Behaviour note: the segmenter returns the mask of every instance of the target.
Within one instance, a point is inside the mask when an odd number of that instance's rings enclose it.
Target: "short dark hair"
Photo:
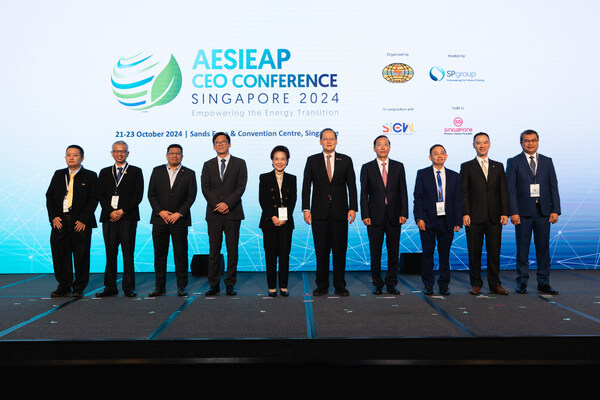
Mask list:
[[[67,146],[66,151],[70,148],[74,148],[79,150],[80,152],[81,157],[84,157],[84,151],[82,147],[78,145],[74,144]]]
[[[322,137],[322,136],[325,131],[329,131],[333,132],[336,138],[337,138],[337,132],[330,128],[326,128],[321,131],[319,137],[321,141]]]
[[[287,161],[288,160],[290,159],[290,155],[289,151],[287,147],[282,145],[276,145],[272,150],[270,156],[271,160],[273,160],[275,152],[281,152],[285,153]]]
[[[373,142],[373,144],[374,148],[378,139],[383,138],[387,139],[389,145],[390,144],[391,146],[391,141],[389,139],[386,135],[380,135],[376,137]]]
[[[171,150],[169,149],[176,148],[180,149],[180,150],[183,155],[183,150],[181,145],[177,144],[172,144],[170,145],[169,145],[167,149],[167,153]]]
[[[446,151],[446,150],[444,146],[440,144],[435,144],[430,147],[429,154],[431,155],[434,148],[437,147],[442,147],[442,149],[443,149],[445,153]]]
[[[524,141],[523,140],[524,135],[528,135],[535,134],[537,139],[539,139],[539,135],[538,134],[535,130],[528,129],[524,131],[520,134],[520,142]]]
[[[230,141],[230,136],[227,134],[223,132],[218,132],[214,134],[212,138],[213,145],[214,145],[216,137],[220,136],[222,135],[226,137],[228,143],[232,143]]]
[[[479,132],[477,133],[473,136],[473,140],[474,142],[476,137],[481,135],[485,135],[488,139],[489,141],[489,135],[487,133],[483,132]]]

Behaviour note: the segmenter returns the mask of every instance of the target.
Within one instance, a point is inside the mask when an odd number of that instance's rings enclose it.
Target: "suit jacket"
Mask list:
[[[247,169],[246,162],[242,159],[231,155],[222,182],[220,176],[220,169],[218,163],[217,157],[213,157],[204,163],[201,175],[201,184],[202,192],[207,202],[206,213],[206,220],[213,220],[219,218],[223,218],[231,220],[243,220],[245,217],[242,204],[242,196],[245,191],[247,180]],[[225,202],[229,208],[229,213],[224,215],[213,211],[218,203]]]
[[[73,196],[72,207],[69,214],[74,221],[79,221],[83,223],[88,227],[93,228],[97,227],[96,219],[94,214],[98,204],[98,179],[96,173],[81,167],[80,171],[75,175],[73,185]],[[46,204],[50,223],[56,216],[64,218],[63,207],[63,202],[67,191],[67,187],[69,176],[68,168],[56,170],[55,172],[46,193]]]
[[[539,201],[541,213],[547,217],[550,213],[561,213],[560,199],[557,178],[552,159],[543,155],[538,153],[537,167],[535,179],[530,167],[528,158],[525,153],[521,153],[513,158],[508,159],[506,172],[509,196],[510,210],[510,215],[518,214],[522,216],[533,216],[536,212],[536,198],[530,196],[530,184],[537,183],[540,185],[540,194]]]
[[[435,174],[432,166],[421,169],[417,172],[414,193],[414,217],[416,221],[423,220],[427,228],[431,227],[437,216],[436,204],[438,200],[438,192]],[[445,214],[447,227],[450,231],[456,226],[462,226],[463,209],[462,206],[462,187],[460,174],[445,167],[445,175],[446,179],[445,188]]]
[[[170,181],[166,163],[154,168],[151,175],[148,188],[148,198],[152,209],[151,224],[165,225],[167,223],[159,216],[159,212],[163,210],[180,213],[183,216],[178,220],[176,224],[191,225],[191,214],[190,210],[195,200],[197,193],[197,187],[196,176],[194,171],[182,165],[177,175],[172,188],[170,186]]]
[[[110,203],[113,195],[118,194],[119,197],[118,208],[123,210],[124,214],[121,220],[140,221],[139,205],[143,199],[144,183],[142,170],[136,166],[128,165],[126,170],[117,188],[116,179],[117,172],[115,165],[101,169],[98,179],[99,187],[99,198],[101,209],[100,222],[106,222],[110,221],[110,213],[114,210]]]
[[[328,178],[323,153],[319,153],[308,157],[304,171],[304,175],[302,193],[302,210],[310,210],[313,219],[324,219],[328,217],[331,202],[334,218],[340,220],[346,220],[347,218],[349,209],[358,211],[358,201],[357,196],[356,179],[352,159],[348,156],[335,152],[335,159],[334,173],[330,182]],[[311,183],[312,185],[312,199],[311,196]]]
[[[362,165],[360,176],[361,191],[360,196],[361,219],[370,218],[372,225],[379,225],[383,224],[386,197],[387,198],[389,222],[393,225],[399,225],[399,218],[402,216],[408,218],[408,204],[407,187],[403,163],[389,159],[387,167],[388,173],[386,187],[384,185],[382,176],[378,161],[376,159]]]
[[[495,223],[500,223],[500,218],[502,215],[509,216],[509,210],[508,190],[504,168],[502,163],[489,159],[488,174],[488,178],[486,182],[485,176],[476,157],[475,159],[465,162],[461,166],[460,173],[462,181],[462,201],[463,215],[470,215],[471,223],[484,223],[489,217]]]
[[[293,213],[297,199],[297,191],[296,176],[284,172],[281,190],[281,195],[274,169],[270,172],[259,175],[259,202],[262,210],[259,228],[266,230],[290,230],[294,229],[294,224]],[[286,223],[281,226],[274,226],[272,219],[273,216],[278,216],[278,207],[287,207],[287,213],[288,219]]]

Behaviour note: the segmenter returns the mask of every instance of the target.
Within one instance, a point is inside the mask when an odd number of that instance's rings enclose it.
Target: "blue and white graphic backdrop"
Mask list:
[[[147,181],[152,167],[164,163],[167,144],[182,143],[185,165],[200,174],[202,162],[214,156],[210,134],[222,130],[232,134],[232,153],[247,160],[250,180],[243,199],[247,218],[242,224],[240,270],[259,271],[264,268],[257,196],[258,175],[271,169],[269,154],[274,145],[285,144],[292,150],[288,171],[301,178],[306,157],[321,150],[316,134],[327,126],[339,131],[338,151],[352,156],[358,178],[361,164],[373,159],[372,141],[378,134],[388,133],[392,144],[392,157],[405,163],[410,194],[417,169],[429,165],[428,150],[433,143],[443,143],[449,154],[447,166],[458,171],[460,163],[473,157],[472,134],[483,130],[491,135],[491,158],[502,161],[520,152],[518,133],[531,127],[540,133],[540,152],[553,157],[558,173],[563,213],[551,234],[551,250],[555,267],[597,269],[600,252],[599,174],[594,167],[599,147],[598,76],[599,3],[592,1],[431,1],[422,2],[390,1],[226,1],[216,2],[107,0],[99,2],[32,0],[2,3],[0,7],[0,130],[5,163],[0,174],[0,272],[52,272],[45,194],[53,170],[64,167],[65,146],[75,143],[85,147],[84,167],[97,171],[113,162],[109,152],[113,142],[122,138],[130,144],[130,163],[142,167]],[[309,226],[303,223],[298,205],[292,255],[293,270],[314,270],[313,242]],[[148,201],[143,199],[136,251],[136,269],[142,272],[153,270]],[[348,270],[368,269],[369,255],[365,228],[359,218],[350,228]],[[192,209],[194,223],[190,233],[190,256],[209,252],[201,193]],[[402,231],[401,252],[420,251],[419,234],[411,216]],[[514,226],[503,229],[502,268],[514,268]],[[93,233],[92,272],[104,271],[104,250],[100,228]],[[466,269],[464,230],[460,230],[453,247],[453,268]]]

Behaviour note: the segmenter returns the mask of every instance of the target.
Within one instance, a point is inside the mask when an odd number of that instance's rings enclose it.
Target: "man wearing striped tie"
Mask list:
[[[520,141],[523,152],[508,160],[506,172],[509,192],[511,222],[515,225],[517,270],[517,293],[526,293],[529,274],[529,251],[532,235],[534,239],[537,263],[537,274],[538,292],[555,295],[559,293],[550,286],[550,272],[551,260],[549,247],[550,233],[550,226],[558,221],[561,210],[557,178],[552,159],[538,152],[539,136],[535,130],[526,130],[520,134]]]
[[[75,297],[82,297],[89,280],[91,239],[92,235],[92,229],[98,227],[94,213],[98,203],[98,181],[96,172],[85,169],[82,165],[84,158],[84,149],[77,145],[70,145],[66,150],[66,159],[67,168],[57,170],[54,174],[46,193],[46,204],[49,218],[52,228],[50,240],[55,277],[58,283],[57,289],[51,293],[52,297],[66,296],[71,294]]]

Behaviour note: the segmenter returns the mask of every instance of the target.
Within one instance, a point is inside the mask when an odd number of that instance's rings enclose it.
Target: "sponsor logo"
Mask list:
[[[385,133],[391,134],[412,135],[414,132],[414,123],[407,123],[398,122],[394,123],[382,124],[382,132]]]
[[[409,65],[401,63],[393,63],[388,65],[383,69],[382,74],[383,78],[389,82],[394,83],[403,83],[408,81],[412,79],[414,75],[414,70]]]
[[[444,134],[447,135],[468,135],[473,134],[473,129],[471,128],[463,127],[464,123],[463,119],[460,117],[455,117],[453,120],[453,127],[445,128],[444,129]]]
[[[118,102],[129,109],[146,111],[154,107],[165,105],[172,101],[179,94],[182,84],[182,76],[180,68],[173,54],[159,55],[142,52],[133,56],[120,58],[113,69],[111,77],[112,90]]]
[[[435,81],[439,81],[443,80],[446,74],[443,68],[436,66],[435,66],[430,69],[429,74],[430,78]]]

